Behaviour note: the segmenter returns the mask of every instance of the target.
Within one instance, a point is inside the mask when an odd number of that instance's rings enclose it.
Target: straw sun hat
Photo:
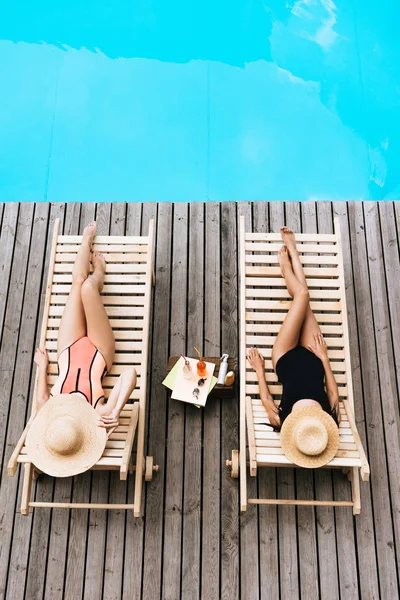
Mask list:
[[[290,413],[283,423],[280,434],[281,444],[283,450],[286,456],[296,465],[307,468],[317,468],[326,464],[332,460],[338,450],[339,442],[339,430],[333,418],[319,406],[305,406]]]
[[[33,464],[44,473],[57,477],[69,477],[85,471],[92,467],[101,457],[107,440],[106,430],[97,425],[98,415],[92,406],[79,394],[60,394],[49,399],[37,414],[27,434],[26,443],[27,449]]]

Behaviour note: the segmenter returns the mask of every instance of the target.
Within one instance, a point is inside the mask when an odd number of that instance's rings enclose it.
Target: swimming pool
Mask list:
[[[279,0],[206,0],[194,6],[182,0],[113,0],[71,0],[63,2],[17,0],[0,7],[0,201],[167,201],[391,199],[400,199],[399,159],[400,155],[400,46],[396,29],[400,16],[400,7],[389,0],[301,0],[286,2]]]

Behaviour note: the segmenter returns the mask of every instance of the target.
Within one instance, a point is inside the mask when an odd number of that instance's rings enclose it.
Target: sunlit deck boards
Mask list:
[[[244,203],[214,204],[20,204],[0,205],[0,390],[0,444],[2,455],[0,499],[0,596],[11,599],[134,598],[272,599],[303,598],[396,598],[400,557],[400,455],[399,451],[400,279],[399,243],[400,203]],[[238,357],[237,232],[240,213],[254,232],[277,231],[284,222],[298,231],[332,233],[334,215],[341,219],[356,421],[371,466],[371,483],[361,483],[361,514],[354,519],[349,508],[252,506],[239,517],[239,487],[224,463],[238,443],[238,400],[211,401],[204,411],[171,401],[161,385],[169,356],[200,346],[211,356],[223,351]],[[64,234],[79,234],[86,223],[96,217],[101,235],[136,235],[147,232],[150,218],[156,219],[156,286],[154,290],[146,450],[161,468],[147,487],[144,516],[138,519],[126,512],[38,510],[24,518],[18,513],[21,478],[7,478],[6,463],[29,415],[34,372],[33,353],[39,332],[47,270],[48,250],[54,219],[60,216]],[[341,472],[260,469],[257,479],[249,478],[249,485],[264,496],[311,498],[349,500],[350,486]],[[115,473],[99,471],[70,480],[39,479],[35,498],[42,501],[123,502],[133,494]]]

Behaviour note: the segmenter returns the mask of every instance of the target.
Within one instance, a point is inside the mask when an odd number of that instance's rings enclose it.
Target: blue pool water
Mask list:
[[[0,5],[0,201],[153,201],[359,199],[400,199],[400,38],[398,34],[400,3],[389,0],[222,0],[193,3],[182,0],[60,0],[16,0]]]

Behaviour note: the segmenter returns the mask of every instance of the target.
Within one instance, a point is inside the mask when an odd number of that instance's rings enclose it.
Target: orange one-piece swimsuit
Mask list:
[[[50,393],[51,397],[60,394],[81,393],[91,405],[96,406],[100,399],[104,399],[104,393],[102,385],[102,380],[107,371],[106,361],[103,356],[87,336],[81,338],[65,349],[60,354],[58,361],[59,375]]]

